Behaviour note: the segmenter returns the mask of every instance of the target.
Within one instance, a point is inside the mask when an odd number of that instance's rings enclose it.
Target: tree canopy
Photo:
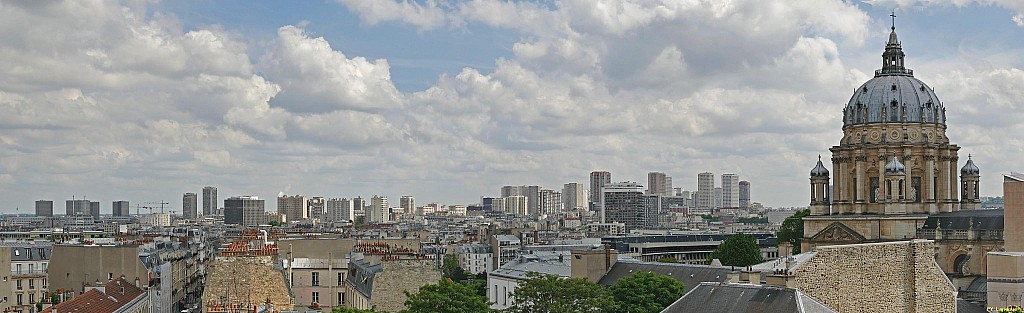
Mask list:
[[[613,297],[605,288],[581,278],[571,278],[563,279],[553,275],[546,275],[530,273],[531,278],[518,286],[512,294],[514,299],[513,304],[504,312],[511,313],[570,313],[581,312],[592,313],[615,312],[615,302]]]
[[[406,309],[401,313],[454,313],[477,312],[491,312],[486,296],[479,295],[474,286],[448,280],[443,278],[439,283],[421,286],[416,293],[411,293],[406,292],[407,299],[405,303]]]
[[[628,313],[655,313],[660,312],[684,295],[685,291],[684,284],[670,277],[670,276],[640,271],[620,279],[608,289],[613,296],[617,304],[615,312]]]
[[[453,254],[447,254],[443,256],[441,269],[442,277],[449,279],[456,282],[466,281],[469,277],[465,271],[459,265],[458,256]]]
[[[748,234],[736,234],[727,237],[710,255],[710,259],[719,259],[723,265],[732,266],[740,266],[745,267],[763,262],[759,245],[755,237]]]
[[[797,254],[801,252],[800,246],[804,234],[802,218],[809,215],[811,211],[808,209],[798,211],[792,216],[785,219],[778,233],[777,234],[779,242],[789,242],[792,246],[792,253]]]

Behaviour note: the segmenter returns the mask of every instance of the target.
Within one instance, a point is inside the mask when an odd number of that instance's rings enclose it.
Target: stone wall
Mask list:
[[[371,293],[370,305],[381,311],[390,312],[396,312],[405,308],[404,303],[407,298],[403,292],[415,293],[423,285],[438,283],[441,278],[441,273],[435,266],[434,260],[386,260],[381,263],[383,270],[375,275],[373,289]]]
[[[900,242],[818,247],[816,254],[794,270],[796,288],[820,300],[838,312],[886,313],[891,312],[955,312],[955,290],[936,263],[934,257],[934,243],[929,241]]]

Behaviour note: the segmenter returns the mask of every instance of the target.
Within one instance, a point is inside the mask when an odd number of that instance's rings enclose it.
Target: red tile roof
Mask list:
[[[58,313],[71,312],[110,313],[115,312],[122,307],[138,297],[143,296],[145,292],[122,278],[107,282],[104,286],[105,293],[96,289],[92,289],[67,301],[58,304],[43,311],[43,313],[51,313],[55,307]]]

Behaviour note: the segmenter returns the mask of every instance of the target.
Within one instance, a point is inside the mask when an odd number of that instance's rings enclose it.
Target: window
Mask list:
[[[43,289],[47,289],[47,280],[46,278],[42,278],[41,288]]]
[[[30,304],[34,304],[35,302],[34,295],[35,295],[34,293],[30,293],[29,296],[29,302]]]
[[[35,289],[35,285],[34,281],[36,280],[32,279],[29,279],[29,283],[28,286],[30,287],[28,287],[31,291],[31,289]]]
[[[113,280],[113,273],[108,273],[108,281],[111,280]]]
[[[319,273],[317,272],[313,272],[311,273],[312,279],[311,286],[319,286]],[[315,300],[314,302],[316,302]]]
[[[22,290],[23,288],[22,280],[18,279],[20,280],[16,280],[16,289],[18,290]]]
[[[341,286],[343,285],[344,277],[344,272],[339,272],[338,275],[338,279],[337,286]]]
[[[336,303],[340,306],[344,304],[345,304],[344,292],[339,292],[338,295],[338,303]]]
[[[17,305],[23,305],[23,295],[21,294],[17,294],[16,299],[16,301]]]
[[[16,267],[16,274],[19,274],[19,276],[22,272],[22,264],[17,264]],[[15,251],[17,251],[16,249]]]
[[[311,294],[312,302],[315,303],[319,303],[319,292],[312,292]]]

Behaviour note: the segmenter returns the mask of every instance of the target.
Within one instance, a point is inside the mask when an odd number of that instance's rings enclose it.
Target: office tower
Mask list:
[[[337,199],[339,198],[334,198],[326,200],[327,217],[327,221],[332,222],[351,222],[355,220],[353,201],[345,198]]]
[[[501,190],[501,197],[504,198],[512,196],[525,196],[527,199],[527,214],[537,214],[541,207],[540,194],[541,187],[536,185],[524,186],[503,186]]]
[[[203,188],[203,215],[218,215],[222,214],[218,206],[217,188],[215,187],[208,186]]]
[[[100,203],[98,202],[89,202],[89,206],[88,215],[92,216],[95,219],[99,219],[100,213]]]
[[[671,177],[666,176],[666,174],[661,172],[648,172],[648,186],[647,192],[648,194],[667,195],[671,195]]]
[[[309,218],[314,219],[318,219],[321,221],[326,221],[326,216],[325,198],[316,196],[309,198],[306,202],[306,214]]]
[[[696,204],[697,208],[708,209],[713,208],[715,199],[714,196],[714,175],[708,172],[698,173],[698,186]]]
[[[587,208],[586,192],[583,184],[574,182],[571,183],[567,183],[563,185],[562,194],[562,200],[565,211],[581,208]]]
[[[519,195],[525,196],[526,192],[525,186],[507,186],[509,185],[501,187],[500,197],[503,198],[511,196],[521,196]]]
[[[750,205],[750,181],[741,181],[738,183],[739,187],[739,206],[742,208],[748,208]]]
[[[558,191],[547,189],[541,189],[539,194],[541,199],[539,200],[540,206],[538,214],[542,214],[551,215],[563,212],[562,193]]]
[[[183,195],[182,216],[186,219],[196,219],[198,216],[198,198],[196,194],[190,192]]]
[[[720,187],[715,187],[714,190],[714,201],[712,207],[713,208],[722,208],[723,200],[723,189]]]
[[[35,203],[35,216],[40,217],[53,217],[53,201],[47,200],[36,200]]]
[[[481,197],[481,206],[485,212],[495,211],[495,210],[499,211],[501,210],[501,206],[496,204],[495,200],[499,200],[501,198],[497,199],[492,197]]]
[[[88,215],[90,206],[90,201],[83,199],[75,199],[71,200],[66,200],[66,216],[77,216]]]
[[[718,206],[726,208],[735,208],[739,207],[739,176],[735,174],[726,173],[728,174],[722,174],[722,203]]]
[[[306,206],[305,197],[301,195],[295,195],[291,196],[285,195],[280,195],[277,199],[277,212],[286,216],[287,221],[291,222],[303,220],[307,218],[305,204]]]
[[[507,214],[510,214],[524,216],[528,214],[528,200],[526,196],[520,195],[511,196],[502,198],[503,211]]]
[[[601,198],[602,194],[601,189],[604,185],[611,183],[611,173],[606,171],[594,171],[590,173],[590,197],[589,202],[594,204],[594,210],[600,211],[599,205],[601,202]]]
[[[415,213],[415,198],[409,195],[400,197],[400,206],[403,210],[403,214],[410,214],[410,215]]]
[[[390,220],[388,198],[383,196],[374,195],[371,199],[370,209],[367,215],[368,222],[384,222]]]
[[[224,200],[224,224],[233,224],[245,226],[254,226],[262,224],[266,221],[265,208],[265,202],[255,196],[236,196]]]
[[[129,201],[125,201],[113,201],[112,206],[112,216],[130,216],[130,208]]]
[[[624,223],[627,229],[637,229],[645,227],[647,218],[647,208],[643,190],[643,186],[635,182],[622,182],[609,184],[603,186],[602,205],[601,218],[603,223]]]
[[[352,199],[354,211],[354,215],[357,216],[367,216],[366,212],[367,204],[366,199],[361,197],[356,197]]]

